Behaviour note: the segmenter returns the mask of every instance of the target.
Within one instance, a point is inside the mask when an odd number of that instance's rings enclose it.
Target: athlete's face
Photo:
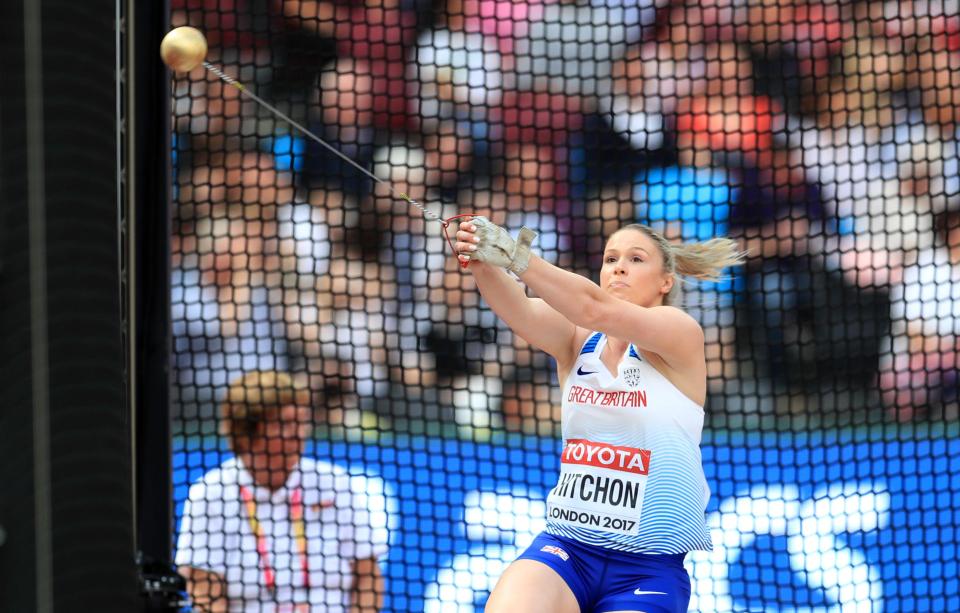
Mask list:
[[[625,229],[617,232],[610,237],[605,248],[600,277],[600,283],[602,288],[613,295],[638,305],[648,307],[662,304],[663,299],[673,286],[674,278],[672,274],[665,271],[663,254],[655,241],[642,231],[634,229]]]

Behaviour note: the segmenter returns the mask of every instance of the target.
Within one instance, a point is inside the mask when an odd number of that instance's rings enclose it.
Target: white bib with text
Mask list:
[[[557,485],[551,491],[547,500],[548,520],[575,527],[601,530],[627,535],[637,535],[644,494],[650,466],[651,451],[579,439],[567,440],[561,455],[561,469]]]

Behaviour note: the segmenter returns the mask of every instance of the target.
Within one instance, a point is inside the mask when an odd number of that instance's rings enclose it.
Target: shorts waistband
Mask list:
[[[601,552],[605,555],[621,561],[636,562],[640,563],[647,562],[653,562],[659,565],[675,565],[682,568],[687,552],[673,554],[667,553],[643,553],[627,552],[601,546],[584,543],[561,535],[552,534],[549,536],[563,542],[567,547],[585,549],[595,553]]]

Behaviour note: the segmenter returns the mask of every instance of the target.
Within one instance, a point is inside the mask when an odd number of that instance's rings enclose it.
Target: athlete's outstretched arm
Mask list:
[[[539,314],[521,310],[524,294],[500,267],[508,267],[545,302],[545,313],[555,312],[572,326],[572,330],[564,335],[570,358],[577,349],[570,343],[578,328],[600,331],[610,336],[634,343],[641,349],[657,354],[673,368],[704,368],[704,338],[702,329],[694,319],[679,309],[667,306],[643,307],[611,295],[587,278],[552,265],[524,249],[519,241],[513,241],[505,231],[482,218],[460,223],[455,247],[461,258],[467,257],[473,266],[478,266],[471,254],[499,265],[486,264],[482,271],[496,268],[498,283],[481,284],[481,292],[493,308],[513,329],[530,342],[554,355],[562,365],[567,363],[542,344],[552,340],[546,336],[556,332],[558,324],[547,325],[547,334],[537,334],[535,340],[524,335],[527,330],[534,334],[540,325],[549,323]],[[514,294],[507,293],[507,288],[514,289]],[[478,227],[482,228],[483,239],[478,232]],[[517,315],[515,311],[524,312],[526,316]],[[501,295],[510,299],[499,301]]]
[[[473,260],[468,268],[475,278],[479,291],[494,312],[519,336],[532,345],[554,357],[560,365],[570,363],[574,349],[575,325],[555,309],[542,300],[529,298],[521,286],[502,268]]]
[[[693,318],[681,310],[671,306],[643,307],[613,296],[585,277],[559,268],[532,254],[527,269],[519,275],[520,279],[548,304],[576,326],[605,333],[610,336],[632,342],[641,349],[657,354],[674,367],[703,362],[704,338],[702,328]]]

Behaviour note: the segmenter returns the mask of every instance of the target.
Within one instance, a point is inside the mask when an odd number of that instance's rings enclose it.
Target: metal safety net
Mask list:
[[[480,611],[502,572],[548,524],[547,498],[561,470],[563,395],[555,361],[517,336],[489,307],[443,237],[447,218],[481,214],[515,234],[524,225],[539,233],[532,250],[547,262],[598,281],[606,237],[628,223],[643,223],[676,243],[734,237],[748,256],[716,282],[681,281],[681,305],[704,329],[707,381],[701,454],[710,495],[704,513],[713,551],[691,551],[684,561],[691,578],[690,611],[802,611],[960,610],[956,528],[960,505],[957,342],[960,331],[960,11],[956,1],[740,0],[446,0],[173,0],[170,25],[197,27],[209,42],[206,60],[311,133],[306,133],[203,67],[171,75],[174,172],[172,218],[172,381],[176,558],[199,611]],[[582,482],[576,495],[594,500],[615,495]],[[642,382],[635,398],[623,411],[643,411],[647,402]]]

